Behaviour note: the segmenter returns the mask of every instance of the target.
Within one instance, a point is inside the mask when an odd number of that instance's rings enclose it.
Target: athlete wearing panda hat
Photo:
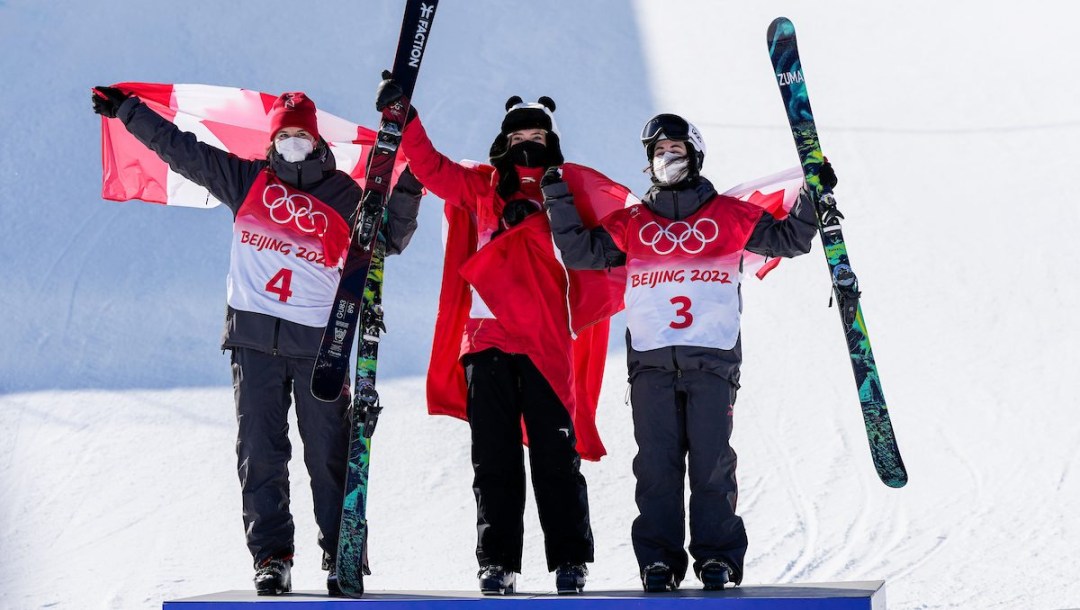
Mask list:
[[[608,214],[597,228],[585,230],[570,193],[553,172],[544,178],[544,199],[555,242],[568,269],[602,269],[621,264],[628,266],[626,295],[628,362],[637,455],[634,462],[638,516],[632,525],[632,541],[646,592],[676,589],[690,565],[684,545],[684,480],[689,459],[690,497],[690,554],[695,572],[709,590],[741,582],[747,541],[743,522],[736,512],[735,455],[729,444],[741,358],[740,320],[742,252],[746,250],[772,257],[792,257],[807,252],[817,230],[812,201],[805,188],[789,216],[779,221],[756,205],[718,194],[709,180],[701,175],[706,153],[704,137],[696,127],[676,114],[660,114],[647,121],[640,135],[653,185],[638,204]],[[830,168],[823,172],[827,189],[836,184]]]
[[[528,437],[531,471],[549,570],[555,572],[559,593],[576,593],[584,587],[587,563],[593,561],[593,543],[585,479],[580,470],[579,441],[584,435],[580,417],[592,417],[591,411],[567,400],[577,375],[548,375],[551,351],[569,359],[573,343],[568,327],[551,328],[546,343],[559,348],[538,354],[519,327],[496,317],[471,283],[466,289],[467,311],[460,328],[450,329],[443,343],[454,342],[450,375],[443,375],[436,363],[443,320],[458,320],[443,303],[455,290],[465,264],[451,259],[451,254],[463,251],[466,264],[481,259],[501,235],[541,210],[541,181],[547,169],[564,164],[555,117],[556,102],[546,96],[530,103],[515,95],[506,101],[498,132],[488,151],[491,165],[453,161],[434,148],[416,111],[411,111],[402,134],[401,150],[424,187],[446,202],[451,212],[467,212],[471,244],[457,244],[452,219],[448,223],[444,279],[428,383],[429,412],[467,418],[471,431],[471,451],[474,474],[473,489],[477,506],[477,555],[480,591],[486,595],[513,591],[522,560],[526,478],[522,462],[522,420]],[[553,276],[544,269],[545,255],[556,265],[553,251],[504,261],[527,285]],[[543,325],[551,305],[525,296],[527,288],[509,284],[500,298],[529,313],[535,324]],[[377,110],[404,99],[402,89],[385,73],[377,93]],[[432,394],[444,377],[465,381],[467,391],[458,403]],[[552,293],[566,292],[565,269]],[[567,171],[582,175],[589,168],[567,166]],[[566,307],[564,296],[559,295],[556,306]]]

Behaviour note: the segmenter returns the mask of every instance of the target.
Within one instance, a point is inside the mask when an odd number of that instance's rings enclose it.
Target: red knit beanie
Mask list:
[[[288,127],[302,128],[314,137],[318,143],[319,137],[316,116],[316,108],[314,102],[302,92],[286,92],[277,98],[270,109],[270,134],[271,140],[282,129]]]

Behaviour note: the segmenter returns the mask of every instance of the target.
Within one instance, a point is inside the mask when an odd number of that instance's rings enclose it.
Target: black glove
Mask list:
[[[826,158],[819,169],[818,175],[821,186],[826,191],[832,191],[837,184],[838,180],[836,174],[831,165]]]
[[[403,118],[392,113],[387,118],[394,120],[401,121],[402,125],[406,125],[414,119],[417,115],[416,109],[412,106],[410,101],[405,95],[400,85],[394,81],[390,71],[384,70],[382,73],[382,80],[377,88],[376,95],[376,109],[381,112],[386,116],[385,109],[400,101],[410,106],[407,115]]]
[[[106,86],[97,86],[92,89],[92,97],[93,109],[98,114],[110,118],[116,118],[118,110],[121,104],[131,96],[125,93],[118,88]]]
[[[530,215],[537,212],[541,209],[538,203],[529,199],[515,199],[505,204],[502,214],[502,221],[505,227],[509,228],[517,225]]]
[[[546,170],[540,182],[540,187],[543,188],[555,184],[563,182],[561,171],[561,166],[552,166]]]
[[[377,88],[375,106],[377,111],[381,112],[385,108],[391,104],[405,97],[404,92],[399,84],[394,81],[390,71],[384,70],[381,75],[382,79]]]
[[[390,71],[385,70],[381,73],[383,78],[378,87],[376,93],[376,109],[383,114],[385,118],[398,122],[403,126],[412,121],[417,115],[416,111],[403,91],[400,85],[394,81]],[[404,117],[400,116],[400,107],[394,108],[398,102],[409,105],[408,112]]]

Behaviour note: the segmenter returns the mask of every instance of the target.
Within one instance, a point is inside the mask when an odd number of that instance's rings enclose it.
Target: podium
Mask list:
[[[483,596],[476,592],[392,592],[370,591],[360,599],[332,598],[321,592],[296,592],[280,596],[258,596],[252,591],[231,591],[166,601],[162,610],[358,610],[365,603],[372,610],[678,610],[885,610],[884,580],[856,582],[799,584],[795,585],[754,585],[707,592],[700,589],[689,588],[667,593],[644,593],[640,591],[590,591],[577,595],[558,595],[554,593],[526,592],[503,596]]]

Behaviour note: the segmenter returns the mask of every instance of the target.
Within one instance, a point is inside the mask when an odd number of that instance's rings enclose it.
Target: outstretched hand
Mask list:
[[[125,93],[118,88],[106,86],[97,86],[92,89],[92,101],[94,112],[108,118],[116,118],[119,106],[131,96]]]

